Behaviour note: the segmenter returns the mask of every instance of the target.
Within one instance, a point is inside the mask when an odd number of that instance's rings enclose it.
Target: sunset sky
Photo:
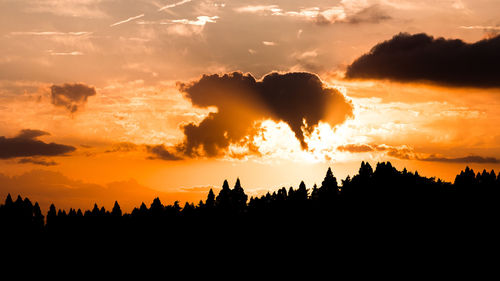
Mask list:
[[[20,194],[40,203],[43,209],[53,202],[60,208],[91,208],[95,201],[109,209],[116,198],[126,212],[158,195],[167,204],[175,200],[195,202],[205,198],[209,188],[218,189],[227,178],[232,186],[238,176],[246,192],[251,196],[284,187],[297,186],[303,179],[308,187],[320,182],[330,166],[338,180],[357,173],[361,161],[391,161],[395,166],[450,181],[466,166],[479,170],[500,170],[500,2],[495,0],[343,0],[339,1],[255,0],[0,0],[0,197]]]

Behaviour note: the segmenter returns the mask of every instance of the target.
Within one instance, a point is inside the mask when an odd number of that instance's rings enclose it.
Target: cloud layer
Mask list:
[[[55,85],[51,86],[51,101],[53,105],[58,106],[65,107],[70,113],[74,113],[83,105],[87,102],[88,97],[93,96],[96,94],[95,88],[79,83],[71,84],[67,83],[62,85]]]
[[[306,7],[301,7],[297,10],[286,10],[277,5],[249,5],[240,7],[233,9],[238,13],[247,13],[297,18],[311,20],[319,25],[324,25],[338,23],[347,23],[351,24],[368,23],[378,23],[382,21],[391,19],[391,17],[381,4],[376,1],[341,1],[338,5],[320,8],[316,6]]]
[[[44,131],[36,130],[24,129],[16,136],[12,138],[7,138],[3,136],[0,136],[0,159],[6,159],[19,157],[42,156],[55,156],[62,155],[74,151],[76,147],[54,143],[46,143],[37,139],[38,137],[50,134]]]
[[[298,73],[272,73],[265,76],[261,81],[257,81],[252,75],[236,72],[223,75],[205,75],[199,80],[188,84],[183,83],[179,85],[180,89],[195,106],[207,108],[216,107],[218,112],[212,112],[199,124],[191,123],[183,126],[185,140],[177,149],[187,156],[203,155],[213,157],[220,154],[233,143],[248,144],[258,130],[257,123],[267,119],[271,119],[277,122],[282,121],[288,124],[301,144],[302,148],[306,149],[305,136],[313,131],[321,120],[334,126],[343,122],[352,115],[352,105],[338,90],[328,87],[314,74],[302,72]]]
[[[500,70],[498,66],[500,62],[500,36],[483,40],[470,44],[458,39],[435,38],[426,34],[417,34],[413,35],[401,33],[389,40],[378,44],[368,53],[358,58],[347,69],[346,78],[373,79],[387,79],[402,82],[430,82],[447,86],[466,87],[479,87],[483,88],[494,87],[500,87]]]
[[[146,151],[153,156],[147,157],[150,159],[158,159],[170,161],[182,160],[182,158],[169,151],[164,145],[147,145],[146,147]]]
[[[493,157],[486,157],[474,155],[463,157],[447,157],[417,153],[411,147],[404,145],[396,147],[383,144],[379,145],[367,144],[348,144],[337,147],[337,150],[343,152],[355,153],[376,152],[385,152],[389,156],[400,159],[407,160],[414,160],[432,162],[455,163],[476,163],[483,164],[487,163],[489,164],[500,163],[500,159]]]

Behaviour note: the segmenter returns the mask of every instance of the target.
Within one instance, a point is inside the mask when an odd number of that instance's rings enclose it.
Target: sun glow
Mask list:
[[[303,149],[287,123],[270,120],[264,120],[259,125],[259,133],[251,139],[250,145],[243,146],[236,144],[230,145],[228,155],[232,158],[237,158],[240,160],[253,160],[259,162],[270,162],[284,160],[295,162],[315,163],[335,161],[341,162],[350,160],[349,153],[337,152],[337,147],[343,145],[351,143],[363,143],[366,138],[356,135],[356,128],[351,120],[341,125],[332,128],[328,123],[320,122],[311,133],[305,134],[305,141],[308,145],[307,149]],[[249,146],[253,147],[257,150],[253,155],[250,151]],[[245,157],[233,157],[237,155]]]

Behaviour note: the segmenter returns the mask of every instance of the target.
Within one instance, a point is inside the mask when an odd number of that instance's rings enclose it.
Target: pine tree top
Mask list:
[[[224,190],[229,190],[229,185],[227,180],[224,180],[222,188]]]
[[[241,185],[240,180],[238,177],[237,180],[236,180],[234,188],[237,189],[241,189],[242,188]]]

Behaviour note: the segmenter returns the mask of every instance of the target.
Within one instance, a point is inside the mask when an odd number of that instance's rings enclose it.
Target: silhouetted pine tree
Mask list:
[[[122,216],[122,212],[120,207],[117,201],[115,201],[111,214],[112,216],[116,217],[120,217]]]
[[[223,212],[229,212],[231,209],[231,191],[228,184],[227,180],[224,180],[223,185],[221,190],[217,196],[215,201],[215,205],[217,209]]]
[[[47,214],[47,227],[49,231],[57,231],[57,212],[54,204],[51,204],[49,208],[49,210]]]
[[[234,188],[230,192],[230,198],[232,207],[236,213],[245,211],[246,206],[248,197],[245,193],[241,185],[239,178],[237,178]]]
[[[251,197],[249,202],[239,179],[235,181],[234,189],[230,189],[226,179],[223,184],[222,189],[216,197],[212,189],[208,192],[206,202],[200,201],[198,206],[188,202],[181,208],[177,200],[171,205],[163,205],[158,197],[153,200],[149,208],[143,203],[130,214],[124,214],[116,200],[111,212],[95,204],[91,210],[77,210],[70,208],[68,213],[51,205],[47,214],[47,222],[44,228],[44,219],[38,203],[33,204],[28,198],[17,197],[15,202],[8,193],[4,205],[0,205],[0,224],[3,232],[8,231],[12,233],[39,233],[47,232],[48,236],[69,237],[80,235],[87,237],[104,237],[111,233],[151,234],[156,233],[164,235],[166,240],[175,237],[182,240],[188,234],[207,235],[213,232],[219,235],[240,229],[244,226],[257,232],[284,229],[288,226],[298,226],[294,229],[307,229],[310,222],[318,222],[347,230],[346,223],[353,222],[350,227],[365,225],[371,229],[390,228],[399,228],[403,224],[418,225],[425,228],[432,223],[434,227],[443,224],[467,225],[472,222],[476,225],[492,225],[500,213],[498,201],[500,194],[500,174],[484,170],[478,173],[467,167],[456,176],[454,184],[448,183],[439,179],[423,177],[404,169],[401,173],[389,162],[378,163],[374,172],[369,163],[362,162],[358,174],[351,177],[347,175],[340,188],[330,167],[327,172],[320,188],[314,185],[309,196],[309,191],[302,180],[297,189],[284,187],[259,197]]]
[[[33,222],[34,230],[39,233],[40,233],[43,231],[44,227],[44,216],[43,216],[40,208],[38,202],[36,202],[33,208]]]
[[[209,209],[213,209],[215,206],[215,196],[213,191],[212,188],[209,191],[206,201],[205,206]]]
[[[333,206],[333,202],[337,199],[338,195],[338,185],[337,180],[334,176],[332,172],[331,168],[328,168],[327,172],[320,188],[319,189],[319,198],[320,202],[326,206],[327,204],[330,208],[331,207]]]

